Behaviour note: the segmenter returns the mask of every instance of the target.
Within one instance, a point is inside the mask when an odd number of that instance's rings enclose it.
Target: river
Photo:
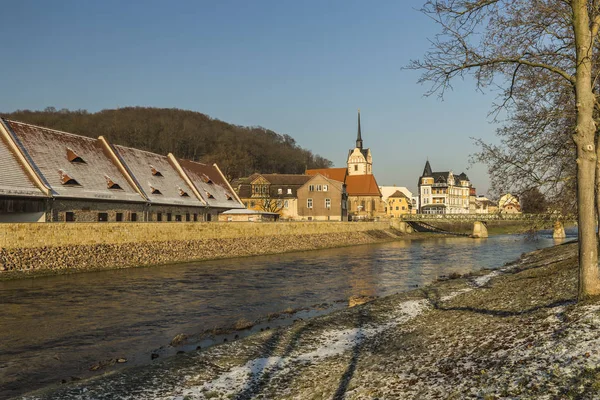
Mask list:
[[[351,296],[383,296],[425,285],[441,276],[488,268],[497,268],[527,252],[556,244],[547,231],[533,238],[520,235],[501,235],[479,240],[462,237],[444,237],[415,240],[409,239],[379,244],[276,255],[64,275],[0,282],[0,398],[9,398],[47,385],[74,380],[128,366],[151,363],[151,352],[166,357],[181,349],[187,351],[227,339],[232,341],[236,332],[210,336],[205,331],[234,325],[241,320],[253,321],[263,318],[262,322],[244,334],[288,323],[293,319],[321,314],[344,307]],[[172,338],[181,333],[191,336],[187,346],[176,349],[168,346]],[[304,308],[286,319],[265,320],[268,314]],[[113,365],[107,360],[125,358],[127,363]]]

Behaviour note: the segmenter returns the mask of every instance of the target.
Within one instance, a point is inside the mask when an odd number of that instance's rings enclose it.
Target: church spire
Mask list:
[[[362,150],[363,146],[363,143],[361,135],[361,130],[360,113],[360,109],[358,109],[358,130],[357,134],[356,147]]]

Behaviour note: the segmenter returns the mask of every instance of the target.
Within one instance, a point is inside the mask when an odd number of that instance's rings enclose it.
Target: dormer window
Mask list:
[[[208,184],[213,184],[213,182],[208,176],[204,175],[203,174],[202,179],[203,181]]]
[[[61,176],[61,181],[62,185],[69,186],[80,186],[80,185],[76,180],[71,177],[66,173],[64,171],[60,170],[59,172]]]
[[[206,193],[206,194],[209,199],[213,199],[215,198],[211,193],[207,192]]]
[[[184,189],[179,188],[179,195],[182,197],[189,197],[189,194],[183,190]]]
[[[69,148],[67,148],[67,160],[68,158],[69,162],[74,163],[86,164],[86,162],[71,149]]]
[[[228,193],[226,193],[226,197],[228,201],[233,201],[233,199],[232,195],[231,195]]]
[[[162,195],[162,192],[158,189],[151,186],[151,193],[155,195]]]
[[[107,188],[113,190],[122,190],[122,187],[118,184],[113,181],[110,177],[106,176],[105,176],[107,183]]]
[[[153,176],[162,177],[163,177],[163,174],[154,167],[155,166],[150,165],[151,171]]]

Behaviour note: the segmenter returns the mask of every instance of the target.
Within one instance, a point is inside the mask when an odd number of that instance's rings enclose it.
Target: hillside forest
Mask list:
[[[145,150],[165,155],[170,152],[179,157],[205,163],[217,163],[229,180],[246,176],[255,172],[299,174],[304,172],[306,168],[325,168],[333,165],[330,161],[299,146],[292,137],[286,134],[280,134],[262,127],[247,127],[230,124],[197,112],[178,109],[166,109],[142,107],[130,107],[106,110],[93,113],[83,110],[71,110],[49,107],[42,111],[18,110],[14,112],[0,114],[5,118],[90,137],[104,136],[113,143]]]

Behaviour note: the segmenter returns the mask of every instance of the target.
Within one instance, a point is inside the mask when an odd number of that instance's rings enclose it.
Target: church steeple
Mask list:
[[[358,109],[358,128],[356,144],[356,148],[363,149],[363,143],[361,135],[361,130],[360,113],[360,109]]]

